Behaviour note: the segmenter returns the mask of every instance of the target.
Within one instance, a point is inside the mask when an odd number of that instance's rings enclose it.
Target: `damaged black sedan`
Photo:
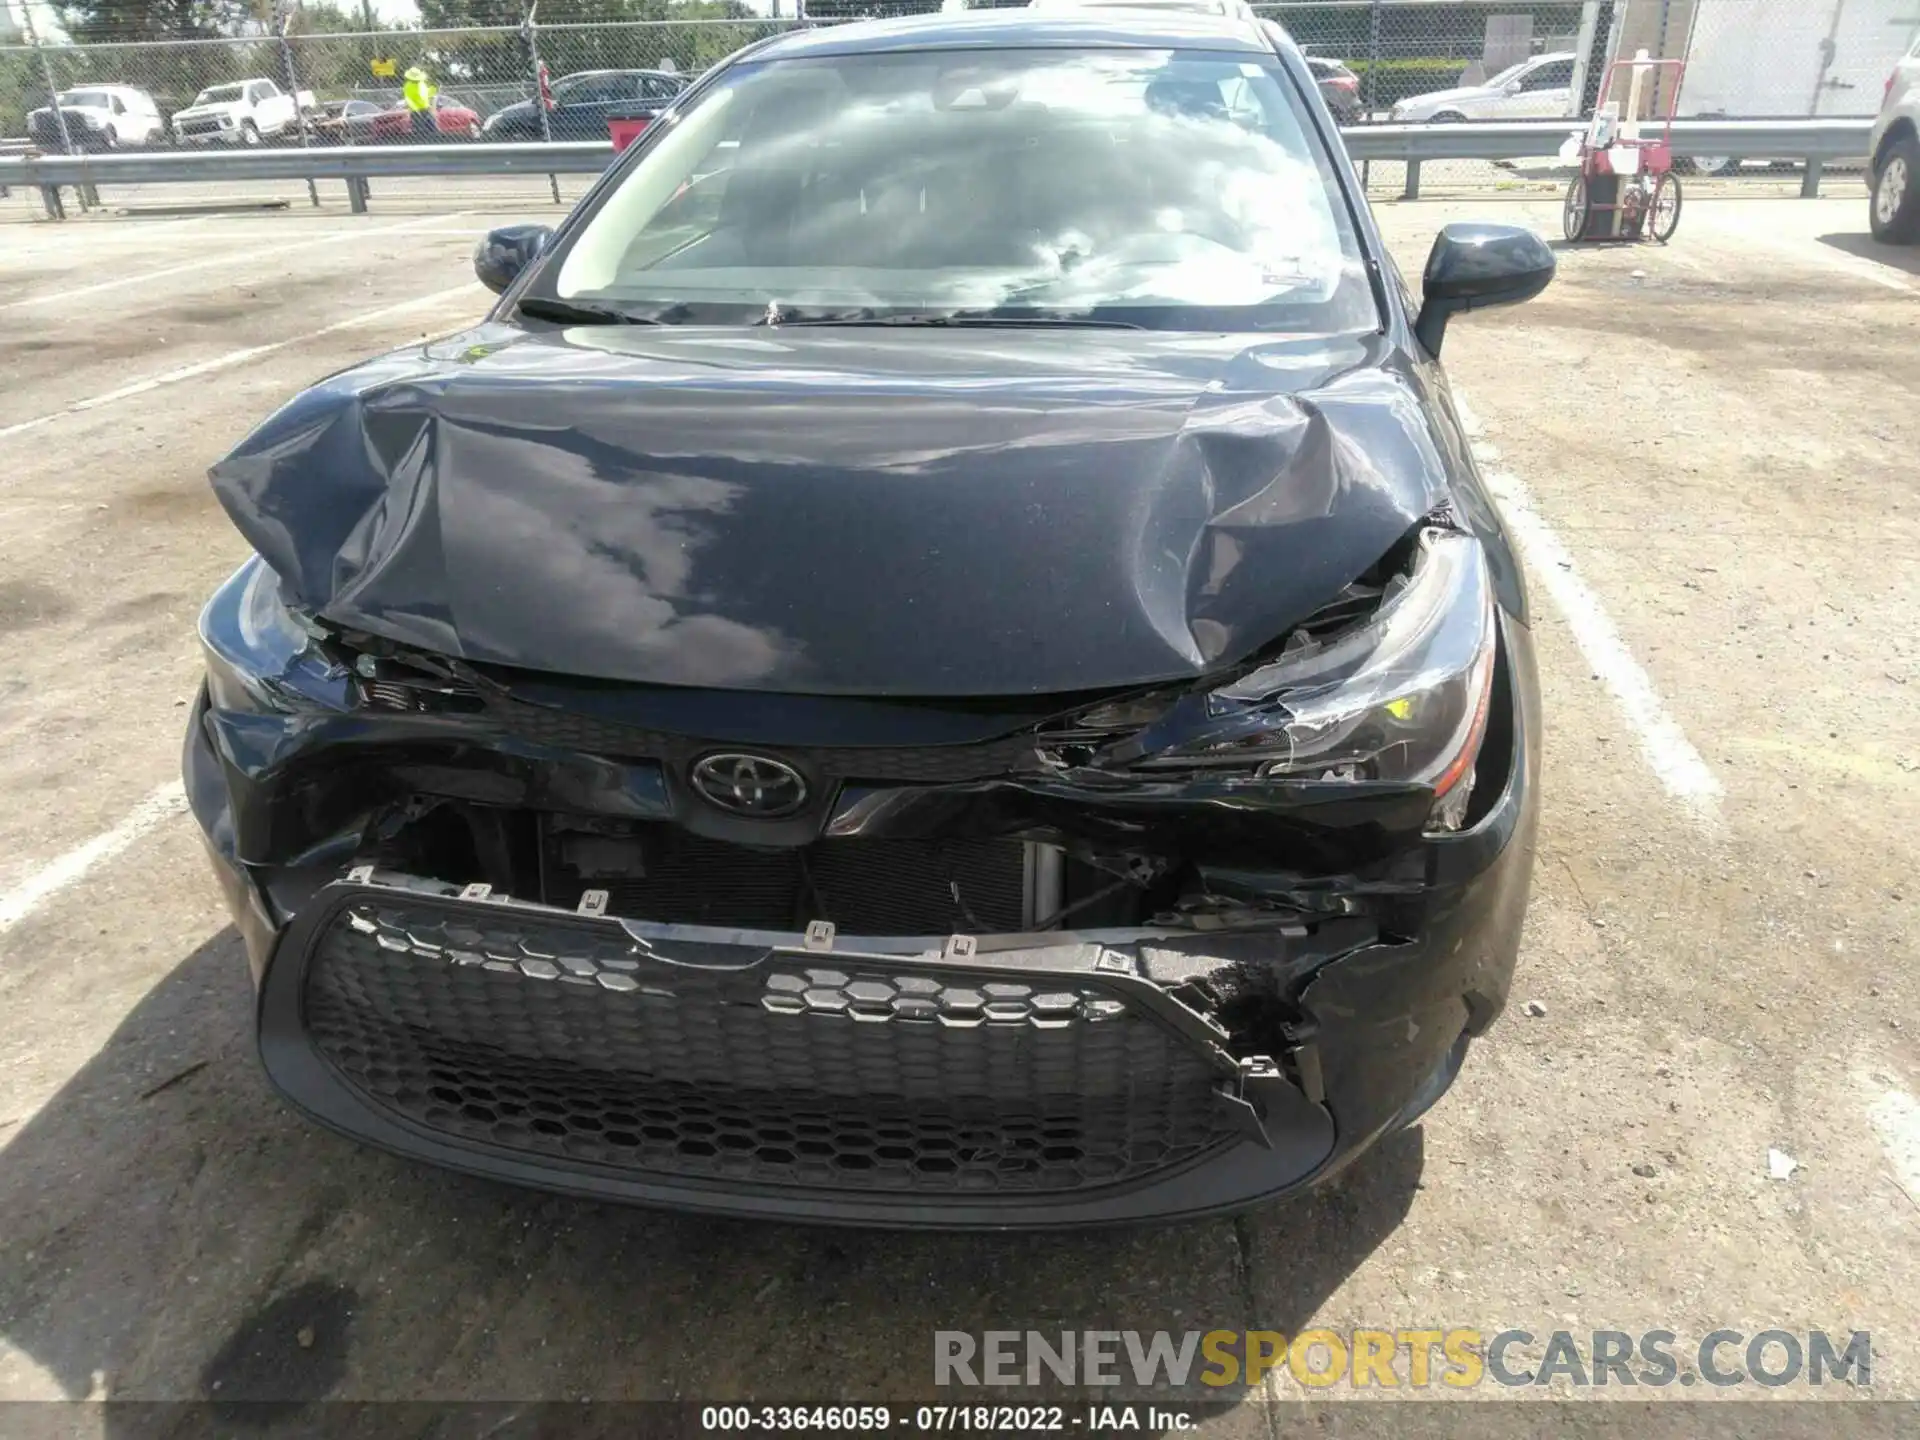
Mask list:
[[[185,745],[188,792],[252,962],[265,1069],[296,1106],[351,1137],[455,1168],[585,1195],[714,1211],[881,1225],[1056,1226],[1222,1211],[1317,1181],[1435,1102],[1505,1001],[1530,880],[1540,716],[1522,581],[1435,364],[1449,315],[1537,293],[1553,259],[1526,231],[1455,225],[1436,241],[1417,312],[1386,255],[1310,73],[1280,30],[1231,18],[1106,10],[1084,14],[1000,10],[796,32],[745,50],[694,85],[555,230],[497,230],[475,260],[502,300],[479,328],[365,363],[296,397],[214,468],[215,491],[256,552],[202,614],[208,676]]]

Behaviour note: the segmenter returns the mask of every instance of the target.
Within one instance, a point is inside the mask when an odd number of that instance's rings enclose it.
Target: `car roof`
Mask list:
[[[1259,24],[1241,18],[1156,7],[1129,8],[1111,5],[1077,10],[1002,8],[881,19],[790,32],[751,52],[751,60],[947,49],[1009,49],[1066,47],[1184,49],[1273,54],[1271,34]]]
[[[1182,10],[1194,13],[1237,16],[1242,19],[1255,18],[1244,0],[1029,0],[1028,9],[1050,11],[1109,8]]]

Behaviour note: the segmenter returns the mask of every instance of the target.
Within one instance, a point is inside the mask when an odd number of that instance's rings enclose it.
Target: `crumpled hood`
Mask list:
[[[538,334],[492,325],[351,369],[298,396],[212,469],[214,489],[241,531],[280,576],[288,599],[339,624],[467,659],[612,680],[773,691],[938,696],[1064,692],[1185,678],[1221,668],[1271,642],[1375,561],[1448,495],[1445,470],[1413,383],[1377,336],[1270,340],[1113,330],[580,328]]]

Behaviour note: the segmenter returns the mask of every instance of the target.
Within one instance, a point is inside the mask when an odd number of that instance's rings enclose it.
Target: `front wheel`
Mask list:
[[[255,123],[250,120],[243,122],[241,130],[241,140],[244,146],[257,147],[262,144],[262,137]]]
[[[468,124],[465,131],[465,139],[470,142],[478,142],[481,137],[481,124],[476,120]]]
[[[1563,202],[1563,232],[1567,241],[1577,241],[1584,235],[1589,215],[1589,198],[1585,175],[1576,175],[1570,182]]]
[[[1870,226],[1873,238],[1884,243],[1911,244],[1920,241],[1920,141],[1909,135],[1896,140],[1880,163],[1870,200]]]
[[[1738,174],[1742,164],[1741,157],[1725,156],[1694,156],[1683,159],[1680,163],[1689,173],[1699,176],[1724,178]]]
[[[1655,183],[1650,211],[1650,232],[1654,240],[1663,244],[1669,241],[1677,228],[1682,206],[1682,190],[1677,178],[1669,172],[1660,174]]]

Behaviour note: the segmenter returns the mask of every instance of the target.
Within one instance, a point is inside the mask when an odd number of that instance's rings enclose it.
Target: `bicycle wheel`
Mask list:
[[[1589,200],[1585,175],[1576,175],[1570,182],[1563,204],[1563,229],[1566,240],[1573,241],[1580,239],[1585,231],[1589,214]]]
[[[1650,228],[1653,239],[1664,244],[1669,240],[1677,228],[1682,208],[1682,192],[1678,178],[1669,172],[1660,175],[1656,181],[1651,208]]]

